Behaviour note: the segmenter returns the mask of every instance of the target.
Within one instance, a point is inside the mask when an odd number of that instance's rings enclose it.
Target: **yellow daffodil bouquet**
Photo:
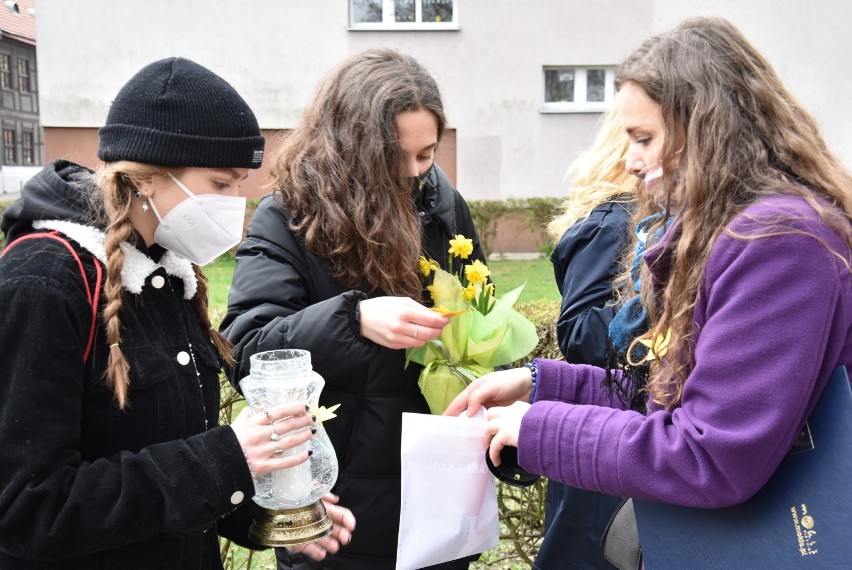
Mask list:
[[[419,263],[420,273],[432,283],[426,287],[434,304],[432,310],[453,318],[438,339],[431,340],[424,347],[406,349],[406,363],[413,361],[423,365],[419,380],[419,386],[433,414],[441,414],[455,397],[472,381],[499,366],[511,363],[529,354],[539,342],[535,326],[513,308],[523,289],[524,284],[499,298],[494,297],[494,284],[489,282],[490,270],[479,259],[463,265],[458,275],[443,270],[436,261],[421,256]],[[448,267],[452,268],[454,259],[467,260],[473,250],[473,240],[457,234],[450,242]]]

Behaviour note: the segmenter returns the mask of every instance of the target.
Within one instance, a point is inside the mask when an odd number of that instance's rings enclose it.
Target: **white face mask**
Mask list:
[[[148,202],[160,223],[155,231],[154,238],[158,244],[200,266],[206,265],[241,242],[246,206],[246,198],[212,194],[195,195],[170,172],[169,177],[189,196],[173,208],[165,217],[161,217],[152,200],[148,197]]]
[[[657,201],[661,198],[658,194],[661,190],[659,186],[664,173],[661,161],[643,168],[637,176],[642,180],[648,193]]]

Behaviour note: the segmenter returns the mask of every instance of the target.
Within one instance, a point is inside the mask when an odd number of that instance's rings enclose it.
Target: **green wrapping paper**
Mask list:
[[[523,285],[498,298],[492,298],[488,313],[484,314],[465,301],[462,296],[462,285],[454,275],[439,269],[435,274],[431,291],[435,305],[449,311],[465,310],[453,318],[438,339],[430,341],[422,347],[406,349],[407,362],[414,361],[424,366],[418,382],[433,414],[441,414],[456,396],[475,379],[491,371],[498,366],[509,364],[527,355],[534,349],[538,342],[535,326],[513,308],[523,289]]]

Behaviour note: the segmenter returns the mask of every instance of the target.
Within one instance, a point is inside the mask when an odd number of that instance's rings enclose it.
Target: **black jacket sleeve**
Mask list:
[[[359,326],[355,319],[355,309],[359,301],[367,297],[362,291],[337,288],[327,276],[328,271],[319,259],[307,254],[299,237],[289,230],[289,215],[269,195],[260,204],[251,222],[246,239],[238,248],[236,269],[229,294],[228,311],[220,329],[235,345],[236,363],[229,372],[230,381],[237,387],[239,380],[249,374],[251,356],[259,352],[293,347],[311,351],[313,369],[326,379],[344,376],[346,369],[367,361],[376,353],[378,346],[360,335]]]
[[[630,212],[619,203],[606,203],[595,209],[587,218],[576,223],[567,230],[558,243],[551,257],[556,281],[562,297],[560,313],[557,323],[557,337],[561,351],[568,362],[604,366],[606,362],[605,352],[609,325],[617,309],[609,303],[613,290],[611,282],[620,270],[620,259],[629,235],[628,231]]]

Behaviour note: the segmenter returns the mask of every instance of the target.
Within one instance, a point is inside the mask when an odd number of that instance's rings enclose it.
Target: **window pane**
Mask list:
[[[416,14],[415,12],[416,8],[415,4],[415,0],[394,0],[395,12],[395,18],[396,22],[414,22]]]
[[[367,23],[382,22],[382,0],[351,0],[353,23]]]
[[[4,147],[4,158],[6,164],[12,164],[16,163],[15,133],[14,129],[4,129],[3,133]]]
[[[34,164],[33,155],[33,132],[24,131],[22,134],[22,158],[24,164]]]
[[[586,102],[605,102],[605,70],[601,69],[590,69],[586,71],[587,83],[587,91]]]
[[[422,0],[422,18],[423,22],[453,22],[453,8],[454,2],[451,0]]]
[[[573,69],[566,69],[562,70],[545,70],[545,102],[574,102],[574,78],[575,73]]]

